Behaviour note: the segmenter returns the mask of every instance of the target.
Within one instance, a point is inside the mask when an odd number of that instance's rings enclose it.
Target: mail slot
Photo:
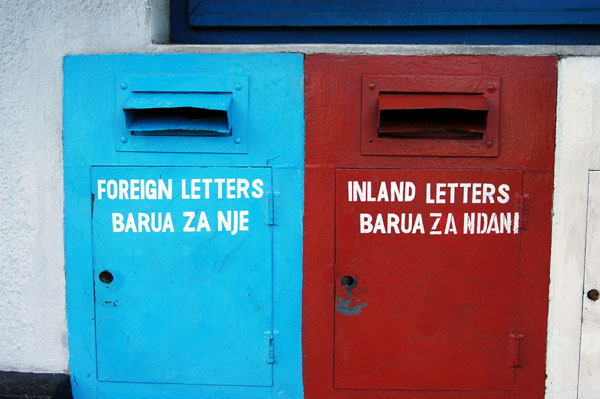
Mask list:
[[[232,93],[168,93],[133,93],[123,107],[126,117],[126,127],[134,134],[141,135],[145,134],[152,135],[175,135],[179,133],[183,135],[231,135],[232,129],[230,111],[232,100]]]
[[[306,57],[306,151],[303,319],[304,381],[306,398],[358,398],[367,395],[390,398],[544,398],[546,325],[549,271],[556,77],[556,57],[431,57],[311,55]]]
[[[115,397],[270,398],[283,392],[290,397],[298,397],[302,391],[300,337],[301,241],[303,158],[303,59],[300,55],[122,55],[74,56],[65,58],[64,139],[66,268],[71,377],[75,398]]]
[[[414,75],[363,75],[362,83],[361,153],[367,155],[449,156],[466,156],[497,157],[499,152],[499,103],[501,88],[501,81],[497,76],[463,75],[456,76],[420,75],[416,70]]]

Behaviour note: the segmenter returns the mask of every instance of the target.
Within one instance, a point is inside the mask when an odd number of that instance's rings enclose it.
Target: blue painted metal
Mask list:
[[[189,0],[188,9],[190,26],[222,27],[293,26],[345,27],[350,26],[425,26],[516,25],[597,24],[600,20],[600,6],[597,1],[589,0],[541,0],[525,1],[489,0],[484,2],[477,0],[457,0],[450,2],[443,0],[399,1],[395,0],[335,0],[331,1],[313,0],[305,0],[301,2],[294,0],[230,0],[225,2],[217,0]]]
[[[171,0],[171,41],[175,43],[213,43],[217,44],[270,43],[440,44],[600,44],[600,4],[591,0],[579,0],[575,3],[557,0],[525,2],[496,0],[491,2],[480,2],[472,0],[453,2],[434,0],[411,2],[400,2],[388,0],[368,1],[299,2],[290,0],[282,1],[227,1]]]
[[[189,93],[181,92],[177,93],[133,92],[123,106],[126,117],[126,127],[134,134],[141,132],[170,132],[171,136],[176,132],[204,132],[219,135],[230,135],[232,129],[230,121],[232,93]],[[170,115],[171,111],[176,111]]]
[[[270,54],[266,55],[135,55],[79,56],[65,57],[64,118],[65,210],[65,236],[70,368],[75,398],[162,398],[166,397],[207,398],[240,398],[302,397],[300,325],[301,311],[301,229],[303,194],[303,56]],[[123,107],[134,92],[155,92],[157,86],[136,90],[136,84],[162,79],[176,86],[160,88],[161,100],[152,99],[144,104],[161,106],[168,93],[186,93],[176,82],[193,82],[206,93],[205,76],[244,77],[243,83],[234,83],[230,110],[233,136],[240,116],[235,94],[246,90],[247,106],[246,153],[198,152],[202,142],[224,137],[135,136],[126,131]],[[218,211],[248,211],[248,231],[218,231]],[[130,199],[112,197],[111,180],[133,182],[144,189],[126,191]],[[205,183],[197,183],[196,199],[191,198],[192,179],[223,179],[221,199],[218,194],[218,183],[209,183],[209,198],[205,198]],[[153,199],[154,187],[147,182],[160,180],[173,184],[170,197],[163,186],[163,199]],[[151,216],[172,217],[173,233],[168,225],[153,233]],[[204,211],[212,231],[197,230],[199,214]],[[99,274],[106,269],[115,277],[111,283],[101,282]],[[121,134],[126,134],[126,145],[134,145],[136,150],[121,151]],[[244,179],[239,188],[234,182],[228,192],[228,179]],[[258,178],[262,183],[259,191],[251,185]],[[150,138],[171,147],[165,151]],[[168,141],[181,139],[190,140],[173,145]],[[128,213],[135,219],[127,226]],[[245,197],[245,180],[250,184]]]
[[[95,292],[97,359],[99,380],[110,381],[265,386],[272,385],[271,368],[265,360],[263,333],[272,329],[272,229],[268,223],[268,201],[264,194],[271,186],[271,168],[265,167],[189,167],[92,167],[92,192],[95,196],[92,223],[95,275],[107,269],[114,275],[114,281],[107,285],[96,279]],[[139,200],[108,198],[105,182],[123,180],[142,179],[146,182],[169,181],[173,190],[161,199]],[[191,199],[193,179],[204,179],[196,185],[200,199]],[[118,233],[114,232],[113,217],[124,219],[117,226]],[[239,193],[239,182],[248,190]],[[128,218],[132,223],[127,227]]]
[[[246,153],[248,149],[247,135],[248,113],[248,95],[249,89],[247,76],[219,75],[217,69],[203,74],[175,76],[156,76],[122,75],[117,77],[115,89],[116,103],[113,109],[116,127],[114,132],[115,148],[119,151],[225,153]],[[211,115],[202,119],[193,119],[182,115],[176,110],[189,108],[219,111],[226,111],[226,115]],[[149,117],[145,112],[141,118],[136,118],[134,112],[140,110],[153,110],[160,111]],[[180,131],[207,133],[200,139],[186,134],[176,135]],[[145,134],[139,132],[155,132]]]

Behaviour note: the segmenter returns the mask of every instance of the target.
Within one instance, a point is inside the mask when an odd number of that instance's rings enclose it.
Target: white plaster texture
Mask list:
[[[547,382],[546,399],[578,398],[578,387],[580,342],[582,312],[586,232],[588,170],[600,168],[600,114],[600,57],[570,57],[559,60],[558,82],[557,127],[553,229],[547,358]]]
[[[67,327],[66,323],[63,230],[62,129],[62,60],[64,55],[82,53],[139,52],[150,46],[150,0],[1,0],[0,5],[0,290],[0,370],[47,372],[65,372],[68,368]]]

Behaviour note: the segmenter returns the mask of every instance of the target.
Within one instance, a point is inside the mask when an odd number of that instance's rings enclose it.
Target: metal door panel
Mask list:
[[[105,381],[231,385],[266,386],[272,385],[272,365],[267,361],[268,343],[264,333],[272,330],[272,233],[269,225],[268,193],[271,189],[271,168],[196,167],[92,167],[94,270],[98,380]],[[172,182],[171,197],[164,190],[162,199],[132,199],[132,192],[128,191],[129,199],[109,199],[106,181],[145,181]],[[227,211],[245,211],[247,231],[225,231],[228,225],[224,221],[219,232],[218,211],[227,217]],[[204,183],[196,183],[195,200],[191,196],[191,179],[223,179],[221,196],[216,185],[210,185],[207,198]],[[236,182],[229,187],[226,179],[245,179],[250,185],[245,194],[243,188],[238,196]],[[115,279],[108,284],[99,280],[100,272],[109,271]],[[113,213],[124,214],[123,225],[113,223]],[[146,213],[151,219],[147,226],[139,222],[139,213]],[[205,212],[210,231],[199,222],[201,212]],[[133,213],[136,226],[127,226],[127,213]],[[165,223],[167,213],[172,216],[173,229]],[[260,187],[252,187],[256,178],[261,181]],[[162,229],[157,215],[163,216]],[[152,188],[144,194],[148,198]]]
[[[334,387],[348,389],[466,390],[513,390],[515,386],[515,332],[517,327],[519,276],[521,243],[518,199],[522,192],[522,172],[518,170],[411,170],[389,169],[338,169],[336,173],[335,348]],[[343,276],[353,276],[357,282],[354,288],[343,287],[340,282]],[[477,188],[475,197],[460,187],[463,182]],[[456,184],[453,196],[447,186],[441,186],[439,196],[436,188],[438,184]],[[370,214],[372,230],[360,220]],[[357,195],[348,197],[355,192],[352,184],[357,184],[364,190]],[[465,228],[465,214],[476,224]],[[484,183],[488,194],[485,198],[481,192]],[[394,199],[391,192],[398,188]]]

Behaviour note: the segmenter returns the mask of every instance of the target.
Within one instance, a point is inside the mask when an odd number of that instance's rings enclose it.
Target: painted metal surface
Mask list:
[[[600,254],[600,171],[589,171],[588,201],[587,208],[587,220],[585,270],[582,300],[583,304],[582,315],[581,345],[579,371],[578,399],[591,399],[597,397],[600,390],[600,336],[600,303],[598,303],[600,286],[600,267],[598,261]]]
[[[272,234],[268,219],[269,205],[267,192],[271,192],[271,168],[181,167],[176,168],[138,167],[92,167],[93,213],[92,217],[95,285],[96,334],[99,381],[114,381],[230,385],[272,386],[271,366],[267,361],[264,332],[272,331]],[[131,183],[142,182],[140,192],[151,194],[158,189],[157,197],[133,200],[118,197],[111,199],[111,182]],[[113,276],[113,281],[102,282],[100,274],[106,270]],[[165,181],[164,194],[152,183]]]
[[[115,119],[114,144],[117,151],[169,152],[220,153],[248,153],[248,99],[249,85],[247,76],[227,75],[220,75],[218,70],[207,70],[196,75],[166,76],[141,76],[134,74],[125,74],[115,77],[118,82],[115,88],[116,103],[113,110]],[[190,135],[202,135],[201,139],[187,137]]]
[[[518,331],[515,311],[517,307],[520,263],[519,200],[522,196],[522,170],[470,171],[466,170],[336,169],[336,233],[335,288],[336,303],[350,300],[352,306],[368,303],[355,318],[336,311],[335,324],[335,387],[362,389],[457,390],[513,390],[515,382],[515,369],[508,366],[514,357],[509,344],[510,336]],[[345,275],[352,275],[359,283],[349,291],[338,282]]]
[[[573,0],[567,5],[561,0],[536,0],[525,3],[497,0],[482,2],[471,0],[459,0],[451,3],[441,0],[430,0],[415,2],[399,2],[392,0],[379,0],[367,2],[356,0],[345,1],[337,0],[326,2],[315,0],[297,2],[293,0],[267,1],[248,1],[238,0],[226,2],[215,0],[189,0],[188,7],[191,26],[377,26],[482,25],[513,25],[592,24],[600,21],[600,7],[592,0]]]
[[[382,398],[538,398],[544,397],[546,324],[550,243],[556,78],[556,57],[376,57],[317,55],[306,57],[306,153],[303,318],[304,385],[306,398],[363,398],[366,392]],[[501,84],[498,155],[464,157],[365,155],[361,150],[361,95],[365,75],[408,75],[413,74],[438,76],[497,76]],[[481,191],[499,193],[502,183],[512,187],[508,201],[482,202],[478,192],[465,203],[456,191],[453,204],[448,183],[481,183]],[[464,233],[464,213],[488,213],[486,232]],[[489,224],[493,213],[512,213],[511,233],[496,233],[495,223]],[[348,181],[371,183],[371,196],[355,193],[359,201],[350,201]],[[386,202],[380,183],[386,181],[387,195],[391,196],[391,183],[398,183],[395,200]],[[412,229],[402,225],[402,214],[413,216]],[[446,214],[458,214],[455,234]],[[422,227],[415,220],[418,213],[423,213]],[[399,182],[414,182],[401,190]],[[435,144],[443,147],[447,139]]]
[[[66,57],[65,62],[64,134],[66,275],[71,373],[75,398],[114,397],[141,398],[188,397],[217,398],[270,398],[277,394],[296,398],[302,396],[300,335],[301,235],[303,160],[303,60],[300,55],[119,55]],[[181,92],[211,93],[219,82],[231,82],[230,93],[246,91],[247,113],[242,116],[234,93],[229,108],[233,135],[213,136],[139,136],[129,133],[123,143],[119,138],[126,121],[124,105],[137,84],[152,84],[151,92],[174,97]],[[204,152],[204,143],[219,139],[231,141],[240,117],[247,123],[247,151],[233,154],[218,150]],[[135,151],[119,149],[143,137]],[[152,100],[152,108],[175,103]]]
[[[566,4],[560,0],[546,1],[530,1],[526,3],[495,1],[485,3],[468,0],[449,3],[444,1],[434,0],[414,2],[380,1],[303,1],[234,1],[226,2],[198,0],[172,0],[171,5],[171,41],[177,43],[409,43],[532,44],[588,44],[600,42],[600,8],[592,0],[582,0]]]
[[[493,157],[498,155],[499,102],[501,87],[500,79],[493,76],[423,76],[416,73],[404,75],[363,75],[362,89],[361,152],[368,155],[478,156]],[[410,97],[405,101],[389,101],[389,97]],[[421,100],[427,97],[427,105]],[[394,135],[397,139],[390,139],[389,135]]]

